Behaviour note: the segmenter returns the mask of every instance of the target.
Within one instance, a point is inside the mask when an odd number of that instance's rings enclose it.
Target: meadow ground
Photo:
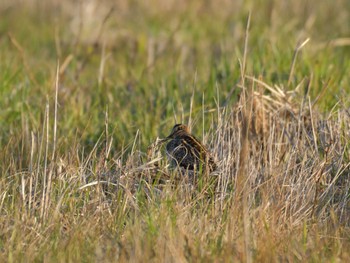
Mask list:
[[[350,124],[349,97],[350,81],[350,2],[346,0],[324,1],[311,0],[209,1],[161,0],[139,1],[77,1],[1,0],[0,8],[0,261],[7,262],[125,262],[350,262]],[[167,136],[175,122],[190,124],[193,133],[207,145],[218,162],[219,171],[210,177],[202,175],[192,184],[179,175],[179,171],[168,166],[163,147],[152,146],[155,140]]]

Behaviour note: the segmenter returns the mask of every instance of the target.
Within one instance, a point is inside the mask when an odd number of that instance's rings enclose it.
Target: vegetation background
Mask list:
[[[235,1],[135,0],[85,0],[77,1],[1,0],[0,8],[0,261],[9,262],[55,261],[64,262],[98,261],[167,262],[205,261],[214,262],[238,261],[275,262],[283,261],[350,262],[350,193],[349,149],[350,27],[350,2],[346,0],[282,0]],[[157,137],[166,137],[176,121],[190,124],[193,133],[203,140],[218,161],[220,169],[214,184],[202,179],[198,184],[178,181],[179,171],[169,168],[163,149],[151,146]]]

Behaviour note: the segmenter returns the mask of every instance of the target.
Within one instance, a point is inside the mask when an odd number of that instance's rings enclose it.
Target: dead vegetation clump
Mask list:
[[[206,174],[202,171],[191,171],[170,167],[164,151],[158,139],[144,152],[141,147],[139,132],[128,150],[111,156],[112,138],[108,133],[108,115],[106,119],[106,130],[89,154],[81,152],[78,146],[74,146],[72,152],[62,156],[54,151],[56,139],[54,134],[53,152],[50,151],[49,114],[45,119],[42,140],[36,140],[32,137],[28,171],[19,172],[13,161],[7,170],[10,175],[2,178],[0,185],[3,190],[0,198],[4,239],[18,241],[15,251],[19,254],[24,248],[19,244],[41,244],[45,246],[46,236],[36,234],[50,232],[50,237],[58,242],[59,250],[68,243],[77,248],[81,243],[96,249],[96,257],[109,256],[124,260],[149,259],[154,258],[175,261],[179,258],[209,260],[215,255],[241,261],[248,258],[289,260],[294,257],[304,261],[317,246],[335,249],[339,241],[348,247],[346,240],[349,230],[350,205],[349,198],[350,181],[348,140],[350,132],[348,110],[343,106],[326,116],[321,114],[307,96],[300,96],[298,89],[288,92],[278,87],[272,88],[261,80],[250,78],[251,82],[247,81],[248,88],[243,88],[240,98],[236,104],[218,108],[208,138],[210,151],[218,162],[218,168],[215,174]],[[20,230],[11,235],[6,231],[14,222]],[[29,258],[35,259],[37,248],[28,246]],[[96,235],[102,237],[98,244],[94,243]],[[8,148],[9,153],[2,157],[10,156],[12,148]],[[320,250],[321,255],[325,255],[327,251]]]
[[[180,257],[188,260],[192,258],[210,259],[213,254],[243,261],[249,251],[255,251],[252,257],[258,259],[279,257],[284,260],[294,256],[302,260],[320,244],[330,246],[334,249],[332,241],[343,242],[349,228],[350,205],[349,198],[350,183],[348,142],[349,136],[349,113],[342,107],[325,117],[317,111],[308,98],[300,99],[297,91],[290,93],[269,87],[268,91],[252,92],[239,100],[235,105],[218,108],[218,117],[213,124],[213,132],[208,136],[209,148],[218,162],[218,173],[203,177],[203,173],[170,168],[163,148],[155,141],[146,152],[137,147],[140,138],[136,137],[129,153],[122,152],[114,156],[109,155],[113,142],[108,136],[102,144],[99,140],[86,158],[82,158],[78,149],[76,155],[58,155],[51,160],[44,140],[38,145],[32,145],[38,152],[32,151],[31,169],[18,175],[2,179],[1,209],[8,204],[3,201],[12,198],[13,203],[19,204],[17,216],[22,223],[22,232],[14,238],[21,238],[25,235],[24,243],[42,243],[44,236],[31,239],[34,233],[42,231],[48,224],[60,237],[76,236],[70,242],[81,240],[78,236],[89,236],[98,233],[105,238],[97,247],[99,256],[110,254],[124,260],[136,259],[146,250],[145,258],[168,258],[171,262]],[[10,209],[4,209],[3,226],[10,224],[6,220],[11,214]],[[262,80],[252,80],[267,88]],[[165,245],[161,251],[155,247]],[[245,128],[248,135],[243,140]],[[303,242],[308,242],[306,251]],[[242,151],[243,142],[247,150]],[[247,240],[247,246],[242,245]]]
[[[217,128],[212,136],[212,142],[211,149],[219,163],[219,174],[215,176],[215,189],[211,194],[212,202],[219,202],[222,206],[225,201],[231,200],[235,192],[240,159],[242,128],[242,117],[241,110],[248,105],[247,100],[251,100],[249,111],[249,151],[244,158],[248,165],[244,189],[249,195],[249,209],[256,211],[273,211],[274,216],[279,215],[276,219],[282,225],[287,222],[297,226],[307,221],[314,220],[321,222],[326,219],[333,213],[338,216],[338,221],[347,225],[350,211],[348,196],[349,182],[349,163],[347,147],[348,127],[343,125],[348,122],[348,114],[342,109],[336,114],[331,114],[327,117],[323,117],[313,106],[309,98],[300,99],[299,87],[292,91],[286,92],[277,86],[272,88],[262,81],[251,78],[260,87],[244,100],[240,100],[234,107],[228,107],[220,109],[220,116],[216,123]],[[127,185],[132,188],[131,193],[140,190],[139,185],[146,186],[148,196],[153,190],[161,194],[163,189],[171,185],[171,189],[188,184],[193,191],[199,185],[188,179],[197,176],[196,180],[201,179],[201,173],[169,168],[164,151],[156,141],[148,149],[148,154],[137,153],[138,162],[132,161],[127,165],[119,168],[119,175],[113,173],[114,183],[122,185],[125,190]],[[136,153],[128,158],[135,160]],[[205,190],[196,194],[204,194]]]

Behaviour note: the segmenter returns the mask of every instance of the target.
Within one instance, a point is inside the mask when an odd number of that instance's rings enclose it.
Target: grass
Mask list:
[[[349,139],[349,42],[349,1],[245,1],[241,3],[201,1],[102,1],[79,2],[29,1],[3,1],[0,5],[0,214],[0,258],[6,262],[37,261],[77,262],[81,261],[184,262],[203,261],[310,262],[350,261]],[[177,118],[176,122],[190,123],[194,134],[203,140],[218,161],[221,173],[211,180],[204,176],[195,185],[182,180],[177,171],[169,168],[163,149],[148,148],[158,137],[165,138]]]

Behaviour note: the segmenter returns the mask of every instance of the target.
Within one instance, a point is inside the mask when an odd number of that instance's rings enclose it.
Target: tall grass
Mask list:
[[[0,170],[0,259],[8,262],[31,261],[130,261],[134,262],[239,261],[273,262],[278,261],[348,261],[350,248],[349,153],[348,142],[350,133],[347,90],[349,85],[348,15],[350,8],[347,1],[317,2],[247,1],[243,3],[226,1],[202,3],[198,1],[158,1],[142,2],[122,1],[42,2],[34,1],[3,1],[0,5],[0,104]],[[168,134],[175,120],[191,124],[193,133],[204,141],[218,162],[219,170],[209,177],[197,172],[198,180],[190,180],[168,165],[163,149],[152,143]]]

